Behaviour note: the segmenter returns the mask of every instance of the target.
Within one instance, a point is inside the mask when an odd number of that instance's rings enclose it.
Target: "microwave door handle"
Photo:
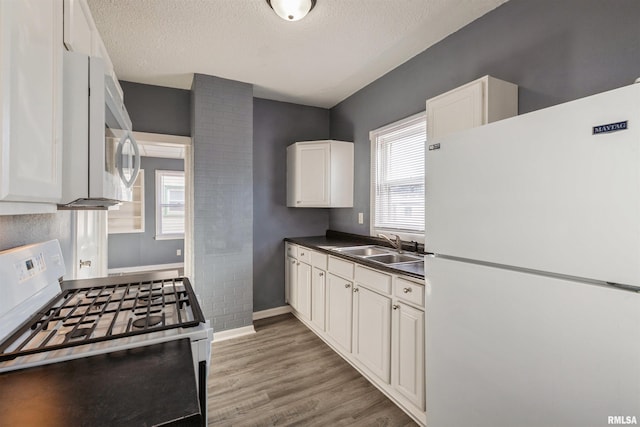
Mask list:
[[[121,139],[118,145],[117,154],[116,153],[117,161],[117,167],[120,178],[127,188],[131,188],[136,179],[140,169],[140,162],[139,149],[137,143],[128,132],[127,135]],[[122,160],[122,156],[123,148],[127,141],[132,145],[134,151],[133,160],[131,163],[135,163],[134,169],[129,180],[124,175]]]
[[[130,133],[129,138],[132,145],[134,151],[133,158],[133,163],[135,164],[133,172],[131,176],[130,183],[127,187],[129,188],[133,185],[137,178],[140,170],[141,164],[141,160],[140,156],[139,149],[137,142]]]

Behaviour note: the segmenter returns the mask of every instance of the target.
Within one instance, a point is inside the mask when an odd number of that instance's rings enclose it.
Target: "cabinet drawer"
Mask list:
[[[287,243],[286,246],[286,254],[288,257],[297,258],[297,246],[293,244],[289,243]]]
[[[329,256],[328,261],[328,271],[335,274],[349,279],[353,279],[354,275],[354,263],[338,258],[332,257],[334,256]]]
[[[308,264],[311,264],[311,250],[307,248],[300,246],[297,251],[298,259],[299,260],[304,262]]]
[[[391,289],[392,277],[387,274],[369,269],[358,265],[356,268],[355,277],[355,281],[359,284],[378,292],[380,292],[389,295],[391,294]]]
[[[311,263],[313,266],[323,270],[327,270],[327,256],[326,254],[314,251],[311,251]]]
[[[398,298],[421,307],[424,307],[424,285],[420,284],[401,278],[397,278],[395,282],[394,295]]]

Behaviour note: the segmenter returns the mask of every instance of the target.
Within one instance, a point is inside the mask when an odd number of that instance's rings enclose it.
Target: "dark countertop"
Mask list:
[[[424,263],[418,263],[400,264],[393,266],[389,266],[367,260],[364,258],[352,256],[328,249],[328,247],[345,247],[372,244],[381,246],[390,247],[384,240],[371,237],[354,235],[329,231],[325,236],[296,237],[286,238],[283,240],[313,249],[334,256],[346,259],[372,268],[397,274],[401,274],[421,279],[425,278]]]
[[[0,373],[0,425],[13,426],[93,426],[143,426],[166,425],[195,426],[202,425],[189,338],[158,344],[15,371]]]

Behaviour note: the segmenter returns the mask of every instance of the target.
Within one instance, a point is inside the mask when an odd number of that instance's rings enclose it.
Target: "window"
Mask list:
[[[176,171],[156,170],[156,239],[184,239],[185,217],[185,194],[184,171]]]
[[[370,132],[372,169],[371,190],[371,234],[386,233],[397,234],[404,240],[415,240],[424,243],[425,190],[424,171],[426,136],[426,113],[421,113]]]

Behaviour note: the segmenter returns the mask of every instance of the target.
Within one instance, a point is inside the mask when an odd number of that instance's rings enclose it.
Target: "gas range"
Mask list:
[[[59,278],[66,274],[59,244],[56,240],[0,252],[0,286],[4,295],[0,300],[0,372],[12,371],[188,338],[191,344],[194,371],[203,419],[206,419],[206,385],[210,356],[210,347],[213,333],[201,310],[197,297],[187,277],[165,277],[161,274],[114,277],[60,282]]]

